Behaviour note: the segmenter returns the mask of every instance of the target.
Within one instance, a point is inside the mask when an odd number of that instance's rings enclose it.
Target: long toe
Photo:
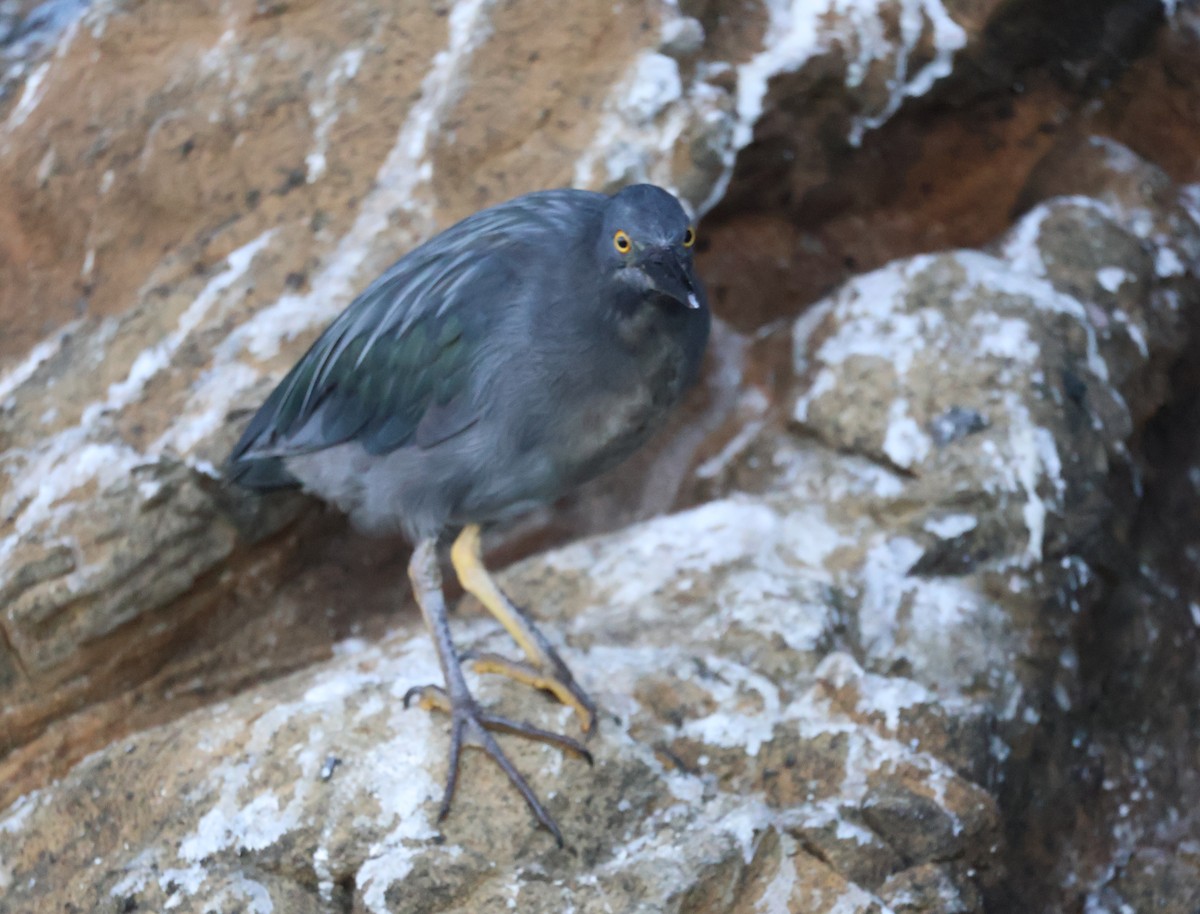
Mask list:
[[[560,829],[552,815],[547,811],[536,794],[520,772],[516,768],[490,734],[484,732],[478,745],[505,773],[510,781],[522,796],[538,822],[552,834],[559,848],[565,845]]]
[[[482,712],[474,702],[462,702],[454,708],[447,782],[439,814],[439,822],[448,815],[457,785],[462,748],[469,747],[481,750],[501,768],[524,799],[539,823],[553,835],[559,847],[563,846],[562,834],[557,824],[524,777],[506,755],[489,731],[494,730],[520,736],[549,744],[582,757],[591,765],[592,757],[582,745],[571,739],[527,724],[512,721]]]
[[[569,737],[522,722],[484,712],[476,706],[472,714],[465,715],[468,720],[472,719],[487,730],[506,733],[545,743],[575,755],[593,765],[592,755],[582,743]],[[414,701],[423,710],[454,714],[453,701],[442,687],[435,685],[410,687],[403,697],[403,705],[407,710]],[[524,666],[516,662],[515,666]]]
[[[438,823],[442,822],[449,814],[457,787],[461,758],[461,752],[464,744],[467,728],[472,722],[455,714],[451,732],[451,736],[446,784],[438,816]]]
[[[481,712],[478,718],[484,727],[491,731],[505,733],[548,744],[575,755],[591,765],[595,763],[589,750],[581,743],[569,737],[546,730],[527,723],[515,721],[499,716]]]
[[[597,717],[596,705],[587,693],[577,684],[566,665],[555,654],[551,654],[544,665],[514,660],[492,653],[472,653],[465,654],[463,659],[469,659],[475,672],[502,675],[521,683],[550,693],[561,703],[573,709],[580,720],[581,729],[588,736],[594,731]]]

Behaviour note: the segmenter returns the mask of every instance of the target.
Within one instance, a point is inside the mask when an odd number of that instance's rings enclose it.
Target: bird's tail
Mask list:
[[[261,457],[247,456],[231,457],[223,467],[225,478],[241,487],[263,492],[300,487],[300,483],[285,467],[283,458],[278,456]]]

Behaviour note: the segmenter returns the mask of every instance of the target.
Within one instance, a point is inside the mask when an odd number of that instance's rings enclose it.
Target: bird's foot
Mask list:
[[[597,718],[596,704],[575,681],[569,669],[553,650],[546,646],[544,664],[516,661],[495,653],[467,651],[461,658],[470,662],[477,673],[502,675],[531,687],[549,692],[561,703],[573,709],[578,717],[585,736],[590,736],[594,731]]]
[[[406,709],[414,699],[421,708],[448,713],[452,719],[449,767],[446,785],[438,817],[439,822],[445,819],[450,810],[457,785],[461,751],[464,746],[480,749],[498,764],[524,799],[536,818],[554,837],[559,847],[563,846],[562,834],[556,822],[540,801],[525,779],[508,758],[492,736],[490,731],[506,733],[545,743],[577,756],[592,764],[593,759],[589,751],[576,740],[525,723],[486,713],[468,694],[456,701],[440,686],[431,685],[410,688],[402,700]]]

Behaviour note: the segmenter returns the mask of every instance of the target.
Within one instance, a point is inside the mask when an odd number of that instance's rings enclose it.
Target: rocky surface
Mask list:
[[[493,766],[470,764],[458,808],[440,832],[433,819],[444,771],[444,736],[435,719],[401,708],[400,695],[438,673],[429,640],[408,629],[377,643],[343,642],[335,659],[108,746],[54,785],[20,799],[0,826],[0,852],[11,903],[98,910],[251,909],[395,911],[525,909],[728,911],[761,909],[975,911],[1004,878],[1003,825],[993,786],[1013,760],[1027,755],[1046,702],[1071,704],[1080,684],[1068,602],[1085,582],[1092,532],[1113,500],[1111,463],[1126,460],[1135,422],[1159,406],[1164,383],[1153,368],[1179,346],[1179,304],[1200,295],[1184,264],[1200,265],[1200,229],[1183,208],[1119,196],[1060,198],[1030,212],[992,254],[965,251],[898,262],[852,283],[796,324],[792,428],[756,435],[722,472],[761,474],[746,492],[554,551],[514,567],[509,586],[550,618],[604,709],[593,769],[536,746],[515,747],[570,837],[567,851],[554,850]],[[484,683],[484,699],[550,728],[571,728],[571,715],[508,684]],[[463,626],[470,647],[504,647],[493,626],[475,620]]]
[[[238,543],[263,539],[301,508],[295,502],[259,509],[223,495],[213,471],[235,437],[240,411],[253,407],[317,332],[377,270],[421,238],[481,205],[523,190],[572,182],[601,188],[644,177],[668,184],[701,209],[720,196],[732,177],[737,150],[751,142],[776,73],[812,68],[844,74],[848,110],[861,120],[891,114],[903,96],[941,76],[988,6],[960,25],[936,3],[830,13],[773,4],[739,19],[712,5],[687,16],[671,5],[572,4],[549,34],[533,26],[545,15],[537,0],[502,5],[467,0],[451,5],[344,5],[334,17],[318,4],[233,3],[179,14],[167,5],[76,4],[11,46],[44,48],[15,64],[0,139],[0,172],[11,192],[13,231],[0,233],[6,276],[0,306],[14,354],[55,328],[0,379],[5,477],[0,494],[0,598],[5,606],[0,668],[7,671],[0,746],[10,751],[6,794],[24,789],[17,773],[64,754],[70,760],[116,725],[112,712],[91,711],[154,676],[200,633],[264,611],[235,596]],[[559,515],[568,533],[608,528],[668,507],[704,437],[726,419],[736,398],[737,340],[716,349],[726,360],[680,426],[638,468],[639,485],[595,487],[576,512]],[[311,639],[271,649],[283,670],[311,654]],[[840,120],[848,144],[867,122]],[[49,733],[50,723],[79,712],[86,716]],[[344,632],[359,621],[344,614],[332,626]],[[146,61],[131,85],[129,60]],[[224,690],[218,675],[205,688]]]
[[[907,680],[880,681],[845,653],[829,650],[834,624],[821,557],[837,546],[837,534],[816,515],[794,514],[798,492],[785,497],[729,499],[636,528],[629,534],[580,544],[519,567],[510,578],[517,593],[548,608],[573,647],[571,658],[604,707],[592,769],[539,747],[515,746],[514,759],[534,776],[569,838],[565,852],[531,826],[527,811],[496,768],[470,758],[457,808],[440,832],[433,820],[444,774],[445,744],[440,721],[400,707],[403,691],[438,674],[427,637],[406,632],[372,646],[350,642],[328,663],[110,747],[82,763],[62,783],[20,801],[3,825],[3,857],[14,910],[31,899],[90,910],[207,910],[236,903],[288,910],[562,910],[751,910],[763,897],[844,900],[851,910],[869,910],[923,866],[957,892],[974,897],[1000,833],[995,801],[921,742],[923,736],[941,749],[947,716],[932,693]],[[510,687],[487,683],[484,698],[556,729],[573,726],[568,713]],[[490,625],[464,625],[468,645],[501,646]],[[876,475],[867,467],[844,482],[868,497]],[[60,796],[93,796],[87,806],[64,818]],[[978,728],[963,751],[986,755],[986,732]],[[640,573],[649,557],[663,570],[651,580]]]
[[[1109,0],[1049,10],[1037,4],[898,0],[853,4],[627,4],[459,3],[394,5],[233,2],[219,6],[0,2],[0,270],[0,696],[0,910],[361,911],[774,911],[1191,910],[1197,869],[1196,570],[1195,333],[1200,294],[1200,165],[1186,151],[1200,132],[1200,12],[1194,4]],[[604,708],[592,769],[534,745],[511,748],[563,825],[569,848],[557,851],[491,765],[470,757],[453,816],[434,822],[445,762],[445,722],[399,706],[405,688],[436,677],[435,658],[412,613],[397,613],[404,544],[363,540],[301,497],[254,500],[226,488],[213,471],[246,413],[357,287],[412,243],[479,206],[540,185],[612,186],[641,178],[670,185],[704,214],[702,263],[721,317],[705,382],[670,430],[629,468],[494,539],[496,558],[526,554],[571,536],[608,531],[520,562],[507,579],[566,645],[569,658]],[[569,714],[515,685],[486,680],[480,694],[517,716],[570,732]],[[465,646],[504,648],[494,626],[463,611],[456,624]]]

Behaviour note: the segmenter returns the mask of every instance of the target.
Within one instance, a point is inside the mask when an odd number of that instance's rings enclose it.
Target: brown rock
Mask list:
[[[243,1],[212,8],[92,5],[39,38],[12,31],[30,4],[0,4],[0,322],[0,696],[0,782],[16,801],[0,822],[0,887],[16,910],[385,910],[972,911],[1025,878],[1044,835],[1065,836],[1061,878],[1039,861],[1046,884],[1129,904],[1188,903],[1190,780],[1194,657],[1190,449],[1184,403],[1196,386],[1180,356],[1194,331],[1200,239],[1194,156],[1195,11],[1184,3],[1151,43],[1159,4],[887,3],[836,8],[689,6],[461,2],[393,7]],[[701,211],[719,323],[705,384],[663,439],[624,472],[533,518],[498,545],[507,557],[685,503],[705,505],[517,566],[510,581],[561,633],[606,709],[593,772],[531,745],[512,748],[572,838],[571,853],[551,851],[497,771],[469,758],[455,812],[439,836],[430,817],[443,779],[442,722],[399,711],[397,689],[437,672],[413,618],[377,644],[401,577],[402,544],[366,542],[296,497],[256,502],[223,488],[213,474],[243,418],[331,315],[391,258],[457,217],[519,191],[560,182],[602,187],[649,178],[672,186]],[[485,684],[484,699],[557,729],[568,716],[507,684]],[[989,253],[911,254],[991,240],[1015,210],[1025,215]],[[1072,782],[1075,817],[1021,786]],[[853,281],[792,326],[789,320],[847,276],[907,257]],[[491,645],[491,627],[465,622],[463,645]],[[1117,73],[1145,41],[1152,54]]]
[[[605,144],[651,142],[654,152],[635,168],[707,195],[718,173],[700,135],[719,143],[729,95],[654,50],[666,21],[656,8],[630,16],[578,7],[556,15],[558,44],[538,40],[538,5],[377,8],[364,1],[331,14],[311,2],[269,8],[243,1],[218,11],[92,7],[69,26],[52,57],[21,59],[29,94],[12,92],[0,144],[0,172],[14,188],[3,255],[12,266],[0,298],[10,356],[75,313],[81,295],[87,316],[65,328],[0,379],[6,476],[0,486],[0,588],[6,595],[1,669],[10,685],[0,745],[13,748],[34,738],[67,709],[102,702],[170,659],[198,617],[211,618],[227,592],[220,582],[238,540],[266,539],[301,510],[297,502],[280,502],[263,512],[224,491],[211,476],[236,434],[237,420],[370,275],[415,242],[475,208],[527,189],[573,181],[573,162],[591,161],[602,171],[619,151]],[[641,64],[672,70],[659,100],[633,110],[615,105]],[[699,442],[676,435],[679,446],[661,453],[666,466],[685,465]],[[303,640],[274,655],[284,670],[314,647]],[[34,322],[24,316],[31,299],[47,303]],[[165,611],[184,600],[193,613]],[[46,698],[64,681],[69,695]]]
[[[1138,853],[1131,859],[1114,882],[1120,901],[1136,911],[1152,911],[1174,914],[1195,911],[1200,902],[1200,860],[1194,852],[1166,853],[1161,851],[1145,850]]]
[[[867,824],[874,830],[910,864],[951,858],[960,854],[963,848],[962,827],[931,797],[897,784],[890,784],[869,792],[864,800],[863,815]]]
[[[983,910],[981,896],[969,884],[965,886],[956,876],[952,867],[947,865],[922,864],[893,875],[880,890],[880,896],[896,914],[963,914]]]

